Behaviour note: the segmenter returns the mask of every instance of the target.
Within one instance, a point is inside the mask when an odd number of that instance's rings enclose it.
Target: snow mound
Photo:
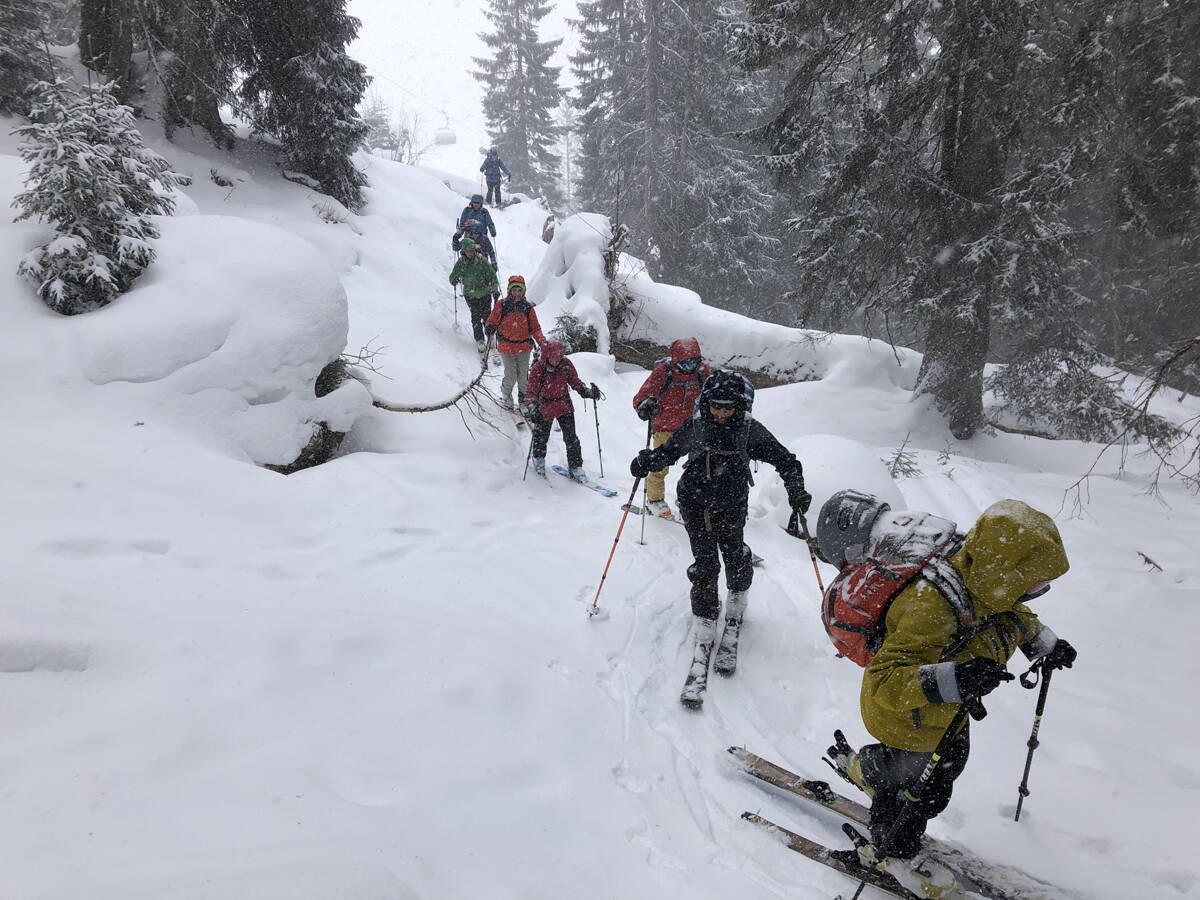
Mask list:
[[[598,352],[608,354],[610,345],[608,328],[609,288],[605,275],[603,254],[612,237],[611,223],[605,215],[579,213],[569,217],[556,228],[554,236],[530,284],[529,294],[539,304],[539,317],[547,329],[558,316],[569,315],[595,328],[598,336]]]
[[[162,219],[157,262],[126,296],[110,307],[71,322],[83,376],[97,386],[125,382],[191,427],[228,436],[246,457],[257,463],[291,463],[311,438],[314,422],[326,422],[334,431],[348,431],[372,402],[367,390],[354,380],[319,399],[313,390],[319,372],[345,348],[348,319],[346,297],[336,272],[310,244],[279,229],[238,218],[197,214],[178,219]]]

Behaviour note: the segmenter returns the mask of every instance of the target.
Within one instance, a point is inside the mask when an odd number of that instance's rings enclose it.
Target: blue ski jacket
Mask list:
[[[479,170],[484,173],[487,184],[496,184],[500,182],[502,177],[501,173],[506,176],[511,174],[501,159],[497,156],[488,156],[484,161]]]
[[[474,219],[481,222],[485,227],[490,235],[496,236],[496,229],[492,217],[486,207],[481,207],[479,210],[473,209],[469,203],[463,210],[458,219],[457,228],[460,233],[462,232],[464,223],[469,220]]]

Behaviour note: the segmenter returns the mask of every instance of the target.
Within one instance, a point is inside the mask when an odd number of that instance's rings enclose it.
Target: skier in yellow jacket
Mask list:
[[[985,510],[949,561],[969,594],[977,620],[988,625],[948,659],[959,634],[959,620],[944,595],[929,580],[918,578],[897,595],[886,612],[884,641],[863,673],[860,702],[864,726],[879,741],[855,752],[838,732],[829,756],[839,770],[872,797],[871,842],[858,850],[862,861],[888,873],[918,896],[947,900],[961,896],[948,869],[919,851],[928,820],[946,809],[954,781],[963,771],[969,751],[969,733],[965,724],[953,738],[918,802],[907,813],[904,792],[914,786],[965,697],[982,697],[1013,677],[1004,666],[1017,649],[1049,669],[1072,666],[1077,651],[1040,621],[1024,602],[1047,592],[1051,583],[1070,567],[1058,529],[1050,517],[1017,500],[1001,500]],[[874,854],[899,818],[903,822],[886,847],[887,859]]]

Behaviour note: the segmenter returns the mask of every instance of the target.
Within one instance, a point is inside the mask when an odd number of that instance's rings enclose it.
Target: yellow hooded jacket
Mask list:
[[[958,634],[958,620],[946,598],[928,581],[920,577],[897,595],[885,616],[885,640],[864,673],[860,701],[863,723],[876,739],[889,746],[917,752],[932,752],[957,710],[952,661],[941,659]],[[1033,659],[1051,650],[1057,638],[1020,599],[1036,582],[1058,578],[1070,567],[1058,529],[1050,517],[1017,500],[998,501],[984,511],[949,562],[961,576],[973,602],[977,620],[999,615],[995,625],[972,638],[953,662],[986,656],[1005,665],[1018,647]]]

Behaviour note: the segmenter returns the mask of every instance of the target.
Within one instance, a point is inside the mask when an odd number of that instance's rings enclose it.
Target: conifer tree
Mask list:
[[[41,0],[20,0],[20,2],[0,2],[0,113],[24,113],[28,108],[30,95],[34,85],[48,76],[50,68],[44,44],[47,7]]]
[[[39,84],[30,114],[32,122],[16,130],[25,140],[19,153],[29,166],[25,189],[13,202],[22,210],[17,220],[34,218],[51,223],[58,234],[49,242],[24,256],[17,271],[37,283],[39,294],[48,306],[63,314],[78,314],[107,304],[131,285],[156,255],[149,241],[159,235],[150,216],[170,213],[175,206],[168,190],[180,181],[165,159],[144,146],[130,108],[115,101],[116,84],[109,82],[78,91],[62,80]]]
[[[753,69],[784,61],[789,69],[775,116],[760,133],[769,143],[774,168],[805,186],[797,233],[802,274],[835,324],[855,311],[874,310],[919,331],[925,354],[917,389],[932,396],[956,436],[967,438],[982,424],[983,364],[996,356],[1026,363],[1008,375],[1044,383],[1064,366],[1075,374],[1069,396],[1044,391],[1024,396],[1010,383],[1007,398],[1020,416],[1068,424],[1082,395],[1094,399],[1105,392],[1089,373],[1094,351],[1089,336],[1076,329],[1054,345],[1083,299],[1072,287],[1068,265],[1076,234],[1064,211],[1095,150],[1089,135],[1089,98],[1072,79],[1087,48],[1076,43],[1073,25],[1046,4],[1005,0],[921,1],[891,6],[885,15],[869,0],[852,0],[832,6],[816,0],[747,0],[747,17],[733,25],[741,60]],[[1083,431],[1096,419],[1082,416],[1074,424]]]
[[[552,6],[541,0],[490,0],[485,13],[495,30],[480,36],[493,53],[490,57],[475,58],[479,78],[485,87],[483,108],[492,142],[510,170],[516,189],[529,191],[556,203],[560,200],[559,181],[560,157],[554,150],[559,132],[553,116],[564,94],[558,82],[560,68],[548,64],[562,40],[539,41],[539,25]]]
[[[347,56],[346,47],[356,37],[361,21],[345,12],[345,0],[316,0],[291,6],[285,21],[280,19],[278,7],[270,0],[251,0],[242,5],[252,45],[252,58],[245,67],[248,73],[239,92],[254,115],[256,126],[280,139],[288,165],[320,182],[322,189],[352,209],[360,208],[365,176],[354,167],[351,156],[362,143],[368,129],[356,111],[370,81],[362,64]]]
[[[765,284],[773,269],[779,243],[772,233],[774,199],[767,187],[765,174],[754,165],[745,149],[731,137],[760,105],[758,81],[734,78],[735,65],[718,51],[725,44],[718,27],[716,0],[696,0],[686,5],[660,0],[594,0],[579,4],[580,51],[573,59],[580,91],[581,205],[608,213],[631,227],[633,252],[650,261],[655,275],[692,287],[723,305],[745,308],[740,299],[748,286]]]

